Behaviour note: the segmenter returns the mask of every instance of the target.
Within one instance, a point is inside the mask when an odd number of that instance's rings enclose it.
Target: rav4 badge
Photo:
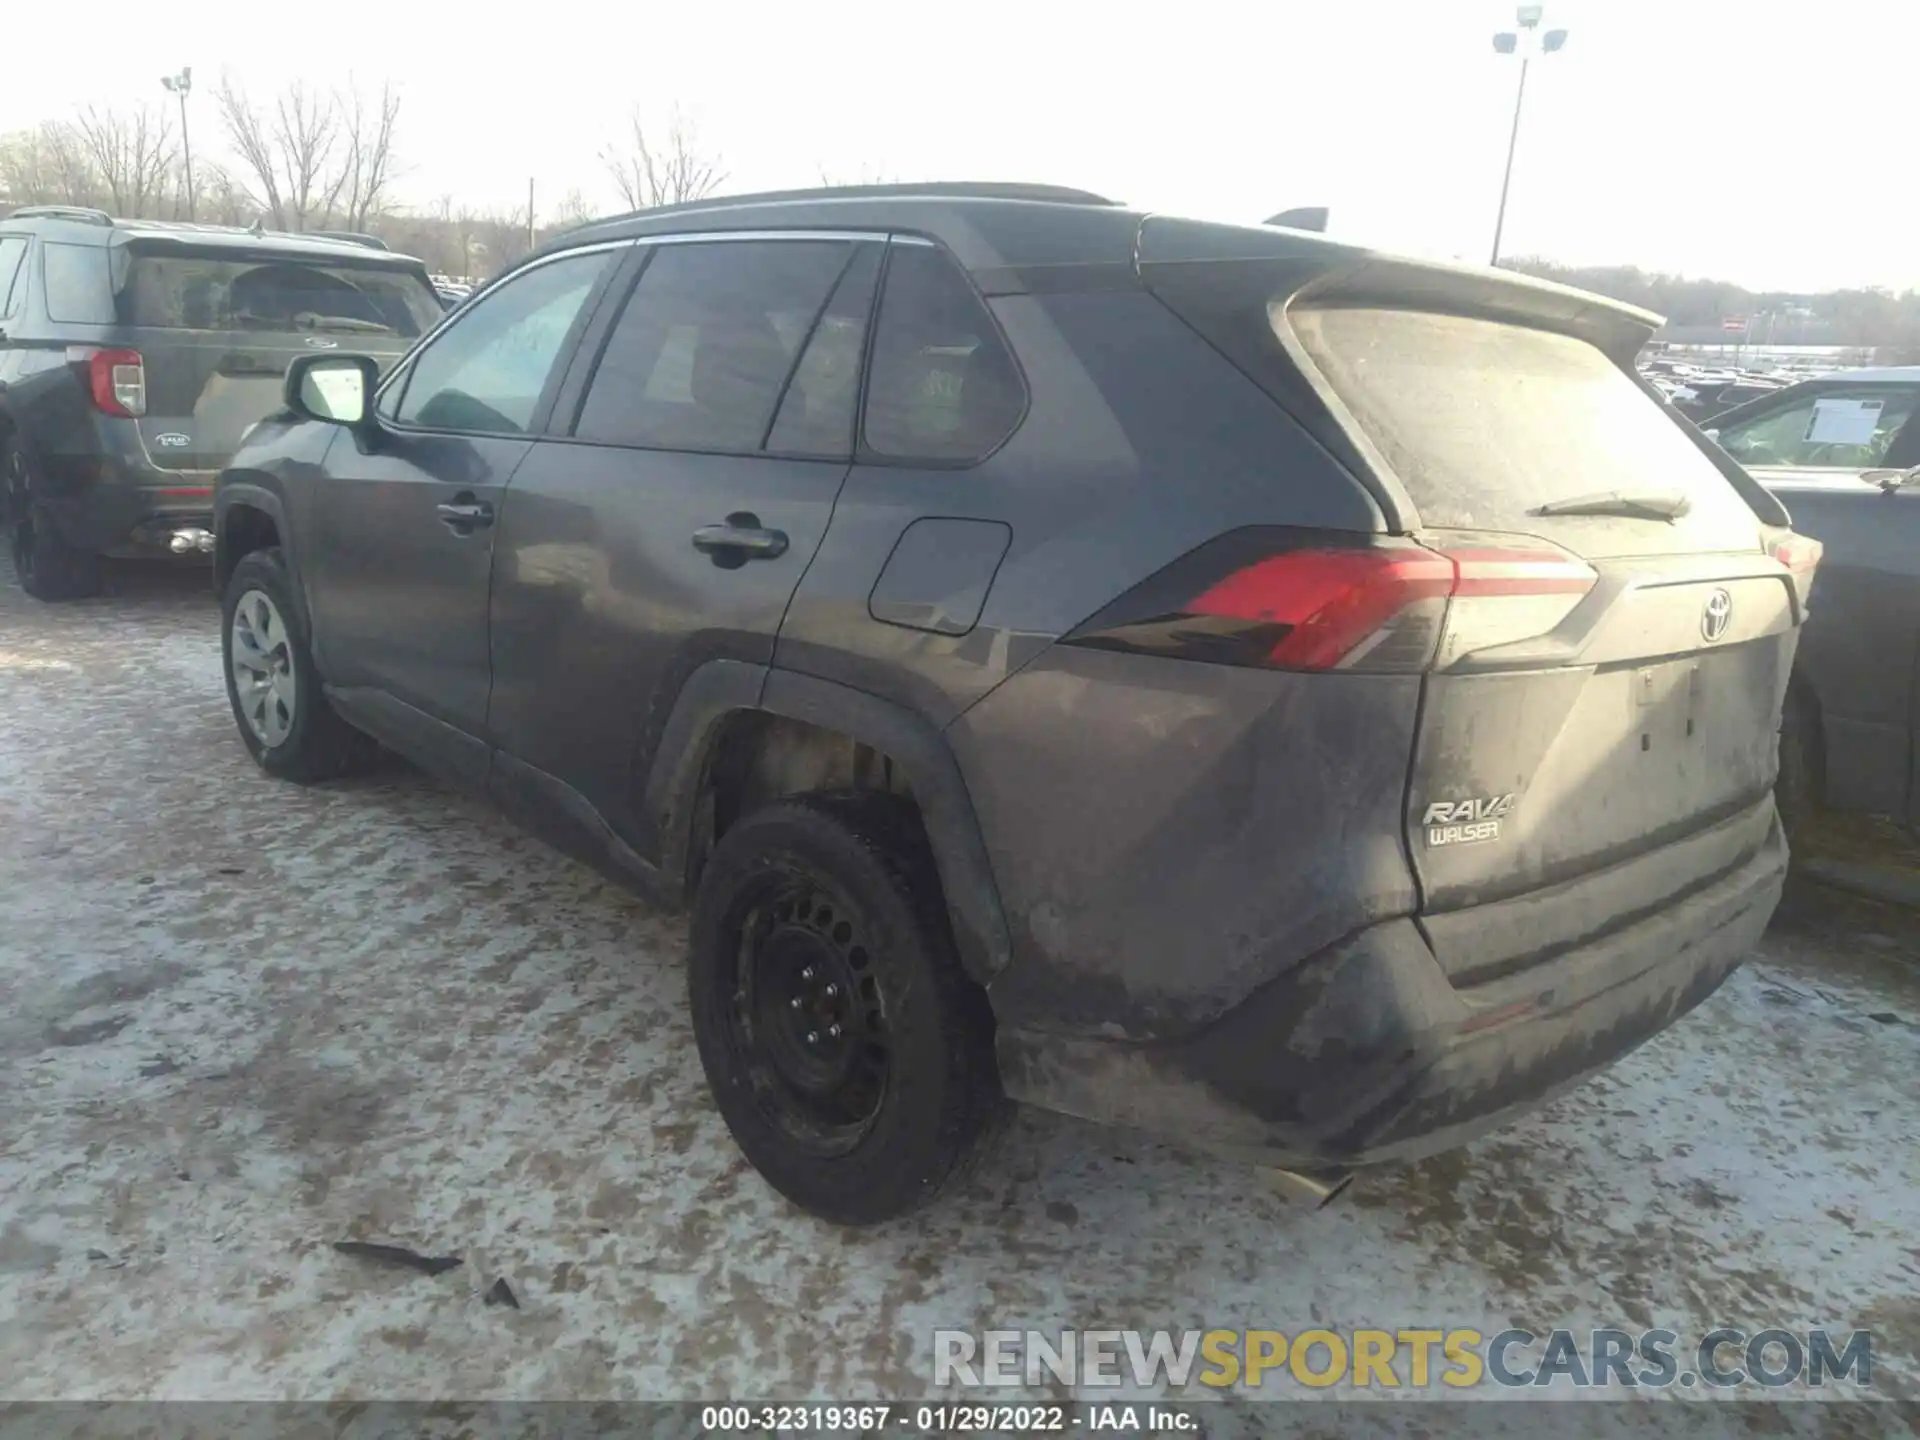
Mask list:
[[[1498,840],[1501,830],[1501,820],[1515,805],[1516,795],[1510,794],[1430,803],[1423,819],[1428,847]]]

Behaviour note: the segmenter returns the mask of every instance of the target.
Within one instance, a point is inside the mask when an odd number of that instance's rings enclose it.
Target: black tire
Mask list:
[[[276,547],[249,552],[237,564],[224,590],[222,605],[222,654],[230,703],[241,738],[260,767],[270,775],[305,783],[337,777],[363,767],[374,752],[373,742],[342,721],[326,699],[310,654],[307,634],[281,550]],[[246,711],[234,668],[235,616],[242,600],[257,592],[265,595],[280,618],[285,637],[272,648],[292,677],[293,704],[281,710],[286,726],[284,737],[270,744],[255,729]]]
[[[929,1200],[977,1155],[991,1123],[1005,1108],[993,1059],[991,1013],[984,992],[961,972],[926,844],[911,810],[893,796],[807,796],[757,810],[727,831],[704,867],[694,908],[689,983],[693,1022],[702,1062],[719,1109],[746,1157],[770,1184],[798,1206],[835,1224],[867,1225],[899,1217]],[[807,1044],[844,1018],[842,1040]],[[842,987],[838,1003],[821,978]]]
[[[0,475],[5,481],[4,511],[11,557],[18,580],[27,594],[45,602],[83,598],[97,594],[103,584],[103,565],[100,556],[71,546],[59,532],[36,490],[26,452],[11,436],[0,447]]]
[[[1797,686],[1789,689],[1783,708],[1779,744],[1779,764],[1776,785],[1776,804],[1789,841],[1802,833],[1818,812],[1822,777],[1819,715],[1810,696]]]

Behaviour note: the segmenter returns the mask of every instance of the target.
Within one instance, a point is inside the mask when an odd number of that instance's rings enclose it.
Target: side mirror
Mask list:
[[[352,355],[305,355],[294,358],[285,377],[284,398],[288,408],[303,418],[339,424],[358,431],[370,424],[374,392],[379,378],[378,363],[369,357]]]

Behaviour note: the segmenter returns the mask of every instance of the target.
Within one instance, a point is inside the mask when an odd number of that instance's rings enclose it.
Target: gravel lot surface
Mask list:
[[[63,606],[36,605],[0,574],[0,1398],[911,1397],[930,1390],[933,1327],[1589,1327],[1871,1327],[1880,1393],[1920,1397],[1920,928],[1913,914],[1810,889],[1795,896],[1752,961],[1693,1016],[1572,1096],[1468,1150],[1364,1180],[1324,1212],[1288,1201],[1261,1172],[1055,1117],[1024,1112],[975,1179],[927,1213],[879,1232],[842,1233],[793,1211],[745,1166],[707,1100],[684,1008],[680,920],[656,912],[475,804],[408,770],[304,791],[259,775],[237,741],[222,689],[217,610],[200,576],[126,568],[109,597]],[[397,1271],[334,1251],[347,1238],[398,1243],[465,1262],[435,1277]],[[481,1303],[504,1276],[520,1309]]]

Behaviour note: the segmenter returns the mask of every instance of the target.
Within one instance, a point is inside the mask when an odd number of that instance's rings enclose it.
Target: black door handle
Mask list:
[[[479,501],[469,492],[461,492],[452,502],[437,504],[436,509],[441,521],[457,534],[466,535],[474,530],[490,527],[494,519],[494,510],[491,504]]]
[[[695,548],[711,556],[715,564],[725,568],[735,568],[751,559],[773,559],[785,553],[789,545],[788,536],[782,531],[762,527],[756,515],[741,512],[727,516],[724,523],[704,525],[694,532],[692,542]]]

